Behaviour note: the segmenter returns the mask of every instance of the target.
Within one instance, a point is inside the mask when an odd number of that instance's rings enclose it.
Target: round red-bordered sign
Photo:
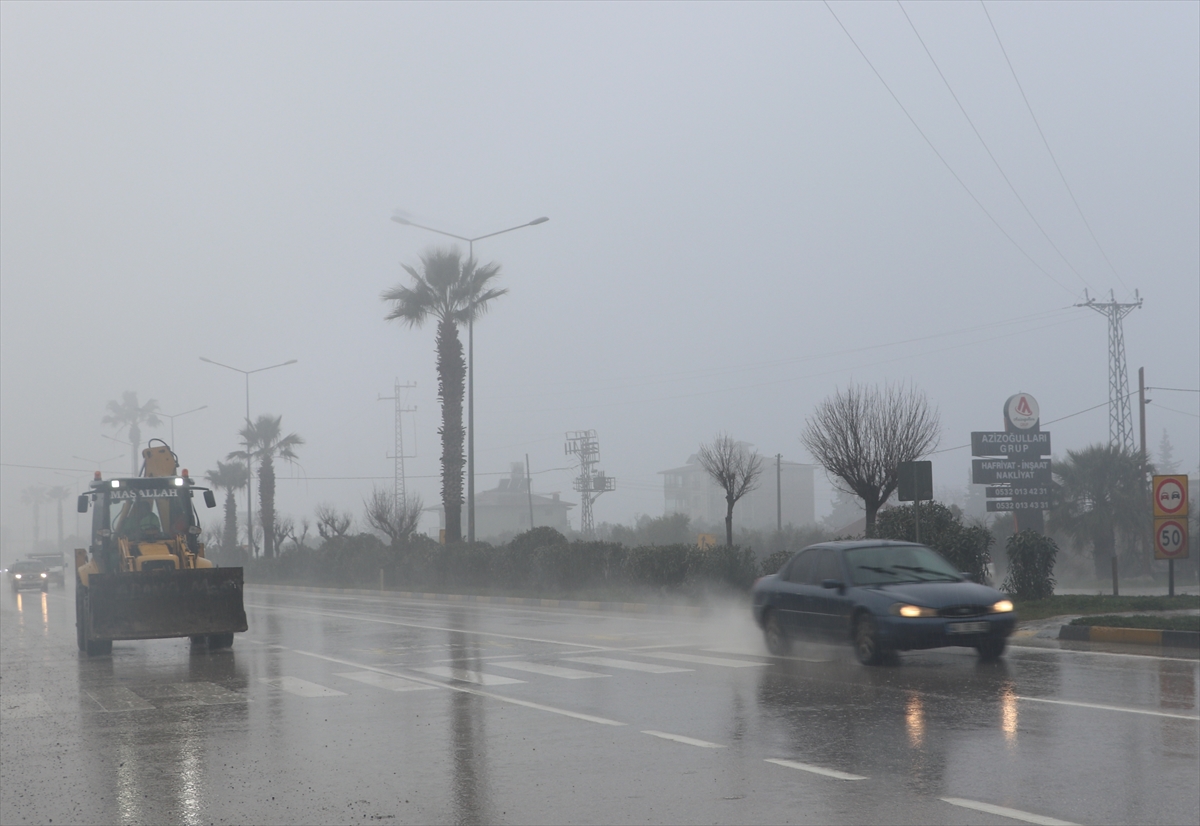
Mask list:
[[[1179,478],[1172,476],[1164,476],[1155,479],[1153,494],[1155,514],[1161,516],[1171,516],[1180,515],[1185,511],[1187,503],[1187,495],[1184,485]]]
[[[1171,559],[1185,557],[1188,544],[1188,534],[1186,521],[1181,519],[1156,520],[1154,542],[1155,540],[1156,559]]]

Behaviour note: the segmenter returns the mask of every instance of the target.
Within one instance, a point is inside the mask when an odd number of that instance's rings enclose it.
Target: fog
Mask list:
[[[197,477],[237,447],[246,404],[244,377],[199,357],[249,370],[296,359],[297,363],[251,376],[250,415],[273,414],[305,439],[297,465],[278,464],[277,511],[300,519],[322,502],[360,514],[371,487],[392,485],[393,382],[417,384],[406,396],[409,489],[439,502],[439,420],[432,323],[416,330],[385,322],[381,291],[409,280],[400,266],[447,239],[388,220],[398,208],[418,223],[473,237],[548,216],[551,221],[476,243],[478,258],[500,263],[506,294],[475,327],[476,490],[490,488],[528,453],[537,491],[575,501],[563,432],[596,429],[603,468],[618,484],[596,502],[597,523],[663,513],[662,476],[720,430],[791,461],[811,462],[797,439],[813,406],[846,383],[913,382],[940,411],[943,432],[933,471],[939,493],[960,496],[968,483],[970,430],[1002,429],[1002,402],[1020,390],[1038,398],[1047,424],[1056,454],[1108,439],[1108,351],[1106,319],[1079,304],[1086,296],[1146,299],[1124,322],[1131,390],[1143,365],[1150,386],[1195,389],[1200,375],[1200,6],[1195,3],[988,3],[988,10],[1040,126],[1100,246],[1095,242],[1061,181],[980,4],[847,4],[748,4],[33,4],[0,4],[0,509],[6,559],[26,550],[32,523],[20,492],[29,485],[84,486],[96,465],[110,474],[129,470],[123,434],[101,424],[107,402],[131,389],[169,415],[207,406],[174,420],[174,450]],[[1198,472],[1200,394],[1154,391],[1146,415],[1152,452],[1166,429],[1183,471]],[[1023,210],[942,82],[904,10],[1004,171],[1054,245]],[[821,481],[816,512],[829,511],[830,486]],[[45,508],[41,535],[54,532],[52,507]],[[145,437],[171,438],[169,421]]]

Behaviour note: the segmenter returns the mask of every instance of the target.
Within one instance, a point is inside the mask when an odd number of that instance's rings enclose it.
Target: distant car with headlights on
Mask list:
[[[48,591],[49,574],[45,565],[39,561],[29,560],[20,560],[12,564],[8,569],[8,576],[14,593],[23,589],[37,588],[43,591]]]
[[[885,540],[832,541],[809,547],[793,555],[778,573],[761,578],[753,587],[753,614],[771,654],[787,655],[794,639],[851,643],[860,662],[875,666],[900,651],[955,646],[974,647],[984,661],[1001,657],[1017,621],[1012,604],[1001,591],[971,581],[932,549],[918,544]]]

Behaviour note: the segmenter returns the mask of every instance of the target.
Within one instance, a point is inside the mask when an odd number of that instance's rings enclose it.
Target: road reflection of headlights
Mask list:
[[[1005,599],[1006,600],[1000,600],[989,607],[989,613],[1003,613],[1012,612],[1014,609],[1013,603],[1009,600]]]
[[[901,603],[895,603],[889,608],[889,612],[894,615],[910,618],[925,617],[935,617],[939,614],[936,609],[929,608]]]

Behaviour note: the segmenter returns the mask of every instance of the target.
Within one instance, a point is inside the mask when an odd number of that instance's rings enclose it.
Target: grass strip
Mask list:
[[[1090,615],[1109,615],[1120,612],[1200,609],[1200,596],[1195,595],[1157,596],[1122,596],[1077,594],[1079,595],[1056,595],[1045,599],[1015,602],[1016,612],[1021,620],[1034,620],[1069,614]]]
[[[1200,632],[1200,616],[1192,615],[1158,616],[1140,615],[1128,616],[1097,615],[1081,617],[1071,621],[1071,625],[1168,630]]]

